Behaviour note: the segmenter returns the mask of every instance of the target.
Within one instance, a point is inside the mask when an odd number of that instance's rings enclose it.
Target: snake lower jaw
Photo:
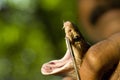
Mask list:
[[[73,63],[71,57],[69,50],[68,49],[65,55],[62,59],[58,60],[53,60],[47,63],[43,64],[43,65],[41,69],[42,74],[47,75],[63,75],[63,76],[67,75],[67,76],[73,73],[74,71]]]

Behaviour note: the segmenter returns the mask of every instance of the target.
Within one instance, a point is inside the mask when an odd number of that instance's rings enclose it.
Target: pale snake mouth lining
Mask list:
[[[47,75],[55,74],[59,74],[63,72],[64,71],[66,71],[71,68],[72,64],[73,65],[70,53],[71,52],[67,49],[66,53],[65,53],[64,57],[58,60],[53,60],[49,62],[44,64],[41,69],[42,74]]]

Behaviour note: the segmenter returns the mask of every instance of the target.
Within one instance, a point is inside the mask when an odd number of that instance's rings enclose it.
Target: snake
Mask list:
[[[77,76],[76,78],[75,66],[78,68],[76,69],[79,70],[85,54],[88,49],[89,49],[90,45],[84,38],[83,36],[76,25],[69,21],[67,21],[63,23],[63,28],[65,32],[66,45],[67,49],[65,55],[64,54],[63,58],[57,60],[53,60],[43,64],[41,68],[41,73],[44,75],[58,75],[62,77],[67,77],[65,76],[69,77],[73,80],[78,80]],[[73,56],[71,56],[71,52],[68,45],[67,41],[68,39],[73,52]],[[76,63],[75,65],[74,67],[74,62]],[[74,59],[74,60],[72,59],[73,57]],[[78,73],[79,75],[79,72]]]

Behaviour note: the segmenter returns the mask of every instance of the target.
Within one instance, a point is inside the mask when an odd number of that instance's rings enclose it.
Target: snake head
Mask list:
[[[64,30],[65,28],[65,33],[67,38],[69,39],[71,43],[77,42],[83,39],[83,38],[80,32],[79,33],[79,29],[76,27],[78,26],[76,26],[72,23],[70,21],[66,21],[65,23],[64,21],[63,28]]]

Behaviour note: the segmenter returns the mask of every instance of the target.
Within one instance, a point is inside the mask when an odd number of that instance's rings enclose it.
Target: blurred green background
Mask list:
[[[54,59],[57,59],[62,58],[66,50],[64,35],[64,31],[62,30],[63,22],[64,21],[69,20],[77,24],[78,23],[77,8],[76,1],[78,0],[0,0],[0,80],[61,80],[61,78],[56,76],[46,76],[42,75],[40,70],[43,63],[47,62]]]

